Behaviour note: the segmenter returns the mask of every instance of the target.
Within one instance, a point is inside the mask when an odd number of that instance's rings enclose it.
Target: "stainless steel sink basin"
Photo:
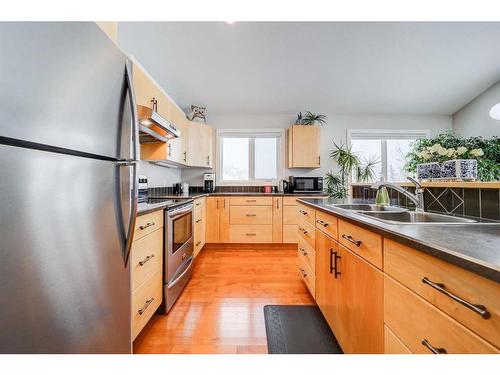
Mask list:
[[[390,206],[380,206],[373,204],[333,204],[332,207],[353,211],[364,212],[375,212],[380,213],[386,215],[386,213],[404,212],[408,211],[407,209],[398,207]]]
[[[420,224],[418,225],[427,224],[459,224],[476,223],[477,221],[472,219],[426,212],[421,212],[408,211],[404,212],[390,213],[368,212],[364,212],[361,214],[369,217],[391,224]]]

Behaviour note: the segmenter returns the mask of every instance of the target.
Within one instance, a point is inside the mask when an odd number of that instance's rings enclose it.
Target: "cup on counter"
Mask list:
[[[273,186],[268,185],[264,186],[264,193],[272,193],[272,187]]]

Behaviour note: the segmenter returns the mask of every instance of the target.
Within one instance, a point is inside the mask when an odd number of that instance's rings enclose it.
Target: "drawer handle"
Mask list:
[[[197,221],[196,219],[196,223],[198,223],[202,221],[202,219],[198,219]]]
[[[435,348],[427,339],[423,339],[421,342],[421,344],[428,348],[433,354],[447,354],[446,350],[443,348]]]
[[[195,206],[197,206],[197,207],[202,205],[200,204],[202,203],[196,203]]]
[[[492,316],[489,311],[487,311],[486,307],[482,305],[474,304],[468,302],[452,293],[445,289],[445,285],[441,283],[435,283],[430,280],[425,276],[422,280],[423,283],[426,284],[440,292],[457,302],[470,309],[481,316],[484,319],[488,319]]]
[[[304,250],[306,249],[300,248],[300,250],[304,256],[307,256],[308,253]]]
[[[145,264],[154,257],[154,254],[150,254],[152,255],[149,255],[143,260],[138,263],[141,267],[142,266]]]
[[[142,315],[155,299],[153,296],[152,298],[146,301],[142,308],[138,310],[139,315]]]
[[[199,246],[201,243],[201,241],[198,241],[196,244],[196,246]]]
[[[258,216],[255,214],[246,214],[246,216],[253,217]]]
[[[246,233],[247,236],[256,236],[256,233]]]
[[[359,247],[361,245],[362,241],[358,240],[354,240],[351,235],[342,234],[342,238],[343,238]]]
[[[330,273],[334,273],[334,277],[337,278],[340,274],[341,276],[341,272],[339,272],[337,266],[338,266],[337,261],[339,259],[341,259],[341,256],[339,256],[337,251],[333,251],[333,249],[330,249]],[[333,260],[332,258],[333,255]]]
[[[326,226],[330,225],[322,220],[316,220],[316,222],[324,227],[328,227]]]
[[[143,230],[151,226],[153,226],[156,224],[153,222],[149,222],[144,225],[142,226],[139,226],[140,230]]]
[[[300,213],[304,215],[307,215],[307,212],[303,210],[299,210]]]
[[[307,273],[303,270],[305,269],[299,268],[300,271],[303,277],[306,278],[307,277]]]
[[[299,227],[299,230],[305,235],[309,232],[301,227]]]
[[[254,199],[247,199],[246,202],[256,202],[256,200]]]

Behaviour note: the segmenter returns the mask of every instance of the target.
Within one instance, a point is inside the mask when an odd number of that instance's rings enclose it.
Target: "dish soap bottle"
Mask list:
[[[385,205],[389,205],[390,203],[389,195],[386,187],[384,186],[377,190],[377,192],[375,200],[376,205],[385,206]]]

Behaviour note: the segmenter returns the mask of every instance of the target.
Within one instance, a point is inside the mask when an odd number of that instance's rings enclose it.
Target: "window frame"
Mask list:
[[[430,138],[431,134],[430,129],[347,129],[347,144],[351,146],[353,139],[374,140],[382,140],[381,149],[381,156],[382,176],[384,181],[388,181],[387,146],[387,140],[404,139],[414,139],[422,137]],[[349,176],[349,183],[359,184],[363,184],[363,182],[353,182],[352,176]],[[390,181],[393,182],[404,182],[402,181]]]
[[[254,186],[277,185],[284,175],[284,147],[285,129],[217,129],[216,146],[216,185],[221,186]],[[249,145],[249,180],[223,180],[222,169],[223,154],[222,145],[222,138],[226,137],[247,137],[253,139]],[[277,174],[276,179],[255,179],[255,138],[265,138],[273,135],[277,140]]]

